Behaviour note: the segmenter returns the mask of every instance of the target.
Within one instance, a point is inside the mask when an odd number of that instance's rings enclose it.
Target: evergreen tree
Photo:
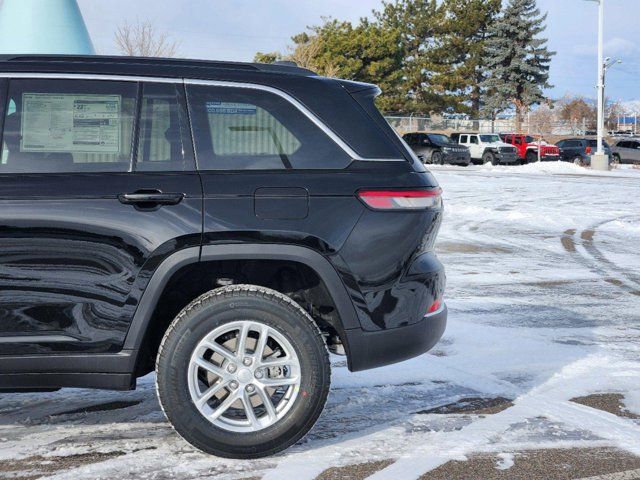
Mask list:
[[[293,44],[288,55],[277,53],[256,53],[255,60],[270,63],[277,60],[293,60],[301,67],[308,68],[321,75],[378,84],[385,94],[377,102],[383,111],[394,111],[400,108],[404,102],[398,86],[402,79],[401,63],[403,58],[399,35],[396,30],[386,28],[362,18],[355,26],[350,22],[326,18],[322,25],[311,27],[305,32],[295,35],[292,39]]]
[[[401,73],[403,78],[396,96],[403,100],[398,111],[428,114],[435,111],[439,112],[449,106],[446,84],[443,80],[442,73],[443,69],[442,64],[437,61],[441,46],[438,41],[438,36],[441,31],[445,11],[436,0],[395,0],[391,2],[384,2],[382,10],[374,13],[381,30],[390,30],[399,32],[402,55]]]
[[[442,65],[441,81],[451,93],[454,100],[452,106],[456,111],[467,112],[475,119],[480,117],[482,102],[485,92],[483,84],[486,79],[486,45],[490,29],[495,22],[501,9],[502,0],[444,0],[442,7],[445,12],[445,17],[441,32],[442,46],[438,55],[439,61]]]
[[[546,48],[547,39],[538,37],[546,28],[546,14],[542,16],[534,0],[510,0],[502,15],[493,25],[487,45],[487,68],[488,78],[481,84],[487,91],[484,111],[494,118],[495,114],[515,106],[516,114],[516,129],[520,130],[524,114],[533,105],[538,104],[544,100],[544,89],[552,87],[549,83],[549,64],[555,52],[551,52]]]

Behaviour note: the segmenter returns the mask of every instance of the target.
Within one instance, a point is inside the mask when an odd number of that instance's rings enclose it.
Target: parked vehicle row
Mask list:
[[[597,148],[597,140],[592,138],[566,138],[553,145],[541,140],[537,140],[529,135],[509,133],[495,134],[483,134],[475,132],[456,132],[448,136],[442,133],[415,132],[406,134],[402,137],[423,163],[432,164],[447,164],[462,165],[490,163],[494,165],[507,164],[525,164],[539,161],[564,161],[583,166],[590,166],[591,157]],[[605,140],[604,145],[605,154],[609,156],[611,162],[632,164],[640,162],[640,139],[620,139],[612,148]]]
[[[536,161],[538,157],[537,152],[538,144],[530,137],[522,135],[506,134],[484,134],[476,132],[455,132],[449,136],[439,133],[415,132],[406,134],[402,137],[424,163],[439,164],[454,164],[463,165],[489,163],[494,165],[524,163]],[[559,154],[558,147],[542,144],[544,158],[558,158]]]

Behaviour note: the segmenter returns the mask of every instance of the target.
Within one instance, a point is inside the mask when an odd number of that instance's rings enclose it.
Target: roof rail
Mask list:
[[[38,55],[28,54],[1,54],[0,62],[52,62],[87,63],[112,64],[165,65],[191,67],[262,71],[268,72],[304,75],[316,75],[312,71],[296,66],[294,62],[285,62],[273,64],[206,60],[194,59],[147,57],[119,56],[91,55],[52,55],[42,54]]]

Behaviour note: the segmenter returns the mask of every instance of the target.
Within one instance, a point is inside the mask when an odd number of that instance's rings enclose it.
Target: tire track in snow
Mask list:
[[[386,468],[369,477],[368,480],[412,480],[448,462],[478,451],[507,431],[512,425],[541,415],[566,425],[589,431],[636,455],[640,455],[640,430],[635,422],[621,418],[606,412],[558,398],[564,385],[573,377],[583,377],[585,368],[602,360],[597,353],[566,367],[548,381],[514,401],[514,406],[497,414],[480,419],[461,429],[451,432],[437,432],[430,436],[428,442],[408,453]],[[567,375],[566,371],[573,371],[573,375]]]
[[[640,296],[640,277],[628,269],[623,268],[607,259],[600,249],[595,244],[594,237],[598,228],[605,224],[620,220],[631,218],[638,218],[635,216],[625,216],[602,221],[584,230],[580,234],[580,243],[576,242],[577,229],[566,229],[561,238],[561,243],[566,252],[572,255],[582,265],[599,275],[604,281],[621,289],[628,293]]]
[[[586,250],[594,259],[602,264],[607,266],[612,270],[617,272],[631,282],[640,287],[640,276],[631,271],[627,268],[622,267],[609,260],[595,244],[594,239],[597,229],[609,223],[616,221],[623,220],[636,219],[640,218],[636,216],[625,216],[609,220],[604,221],[594,225],[581,233],[582,244]]]

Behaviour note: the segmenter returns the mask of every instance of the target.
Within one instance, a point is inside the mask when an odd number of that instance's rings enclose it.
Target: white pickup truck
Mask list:
[[[471,159],[473,163],[490,163],[494,165],[503,164],[514,164],[518,162],[517,148],[502,141],[498,134],[460,133],[455,133],[450,136],[458,144],[463,145],[469,148]]]

